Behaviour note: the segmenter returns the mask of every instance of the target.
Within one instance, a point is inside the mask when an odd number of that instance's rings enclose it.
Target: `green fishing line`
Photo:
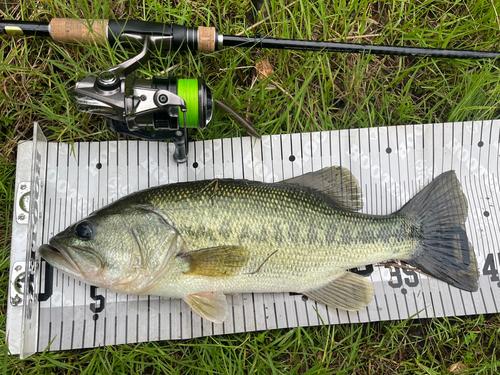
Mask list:
[[[199,127],[199,98],[198,79],[179,79],[177,83],[178,87],[177,91],[179,96],[185,100],[187,108],[186,117],[187,123],[187,127]],[[184,125],[184,114],[179,110],[179,123],[181,127]]]

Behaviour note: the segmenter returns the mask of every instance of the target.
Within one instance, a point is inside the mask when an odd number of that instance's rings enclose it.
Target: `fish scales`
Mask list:
[[[379,217],[334,210],[328,197],[309,189],[299,189],[295,186],[262,184],[258,182],[226,180],[212,180],[154,188],[141,198],[141,203],[151,203],[180,234],[191,250],[220,246],[228,244],[242,246],[249,249],[250,257],[247,265],[231,278],[218,280],[208,277],[180,277],[189,279],[193,291],[209,287],[235,292],[242,292],[250,288],[260,292],[274,292],[288,290],[308,290],[327,283],[343,270],[389,259],[405,257],[413,251],[418,240],[412,236],[412,224],[403,216]],[[165,284],[164,289],[171,288],[180,281],[176,279]]]

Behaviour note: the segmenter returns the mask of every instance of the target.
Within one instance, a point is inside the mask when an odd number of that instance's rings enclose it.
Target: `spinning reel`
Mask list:
[[[77,107],[80,111],[102,115],[107,118],[110,129],[118,133],[127,135],[147,140],[171,140],[175,145],[176,149],[173,157],[178,164],[187,161],[188,145],[187,128],[205,129],[212,117],[213,111],[213,103],[212,92],[202,79],[179,79],[171,77],[156,77],[151,80],[137,78],[130,74],[149,59],[151,48],[165,48],[164,43],[170,44],[172,36],[161,36],[131,35],[123,34],[121,38],[128,38],[137,43],[142,43],[143,47],[138,55],[95,76],[88,76],[77,83],[73,91],[74,99]]]

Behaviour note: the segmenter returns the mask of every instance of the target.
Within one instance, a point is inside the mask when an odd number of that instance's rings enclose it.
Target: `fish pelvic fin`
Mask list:
[[[338,166],[332,166],[282,181],[281,183],[300,185],[320,192],[327,196],[331,199],[333,208],[348,211],[360,211],[363,207],[362,193],[358,181],[348,169]]]
[[[402,259],[415,266],[426,273],[451,285],[467,291],[473,292],[478,289],[478,281],[479,275],[477,262],[473,247],[469,241],[465,229],[465,222],[468,210],[468,203],[454,171],[449,171],[442,174],[435,179],[406,204],[399,212],[406,215],[415,223],[420,238],[419,243],[414,253],[407,259]]]
[[[224,321],[228,313],[228,310],[226,296],[221,292],[202,292],[184,297],[184,301],[197,313],[203,318],[220,325]]]
[[[227,277],[232,276],[248,263],[249,255],[247,248],[239,246],[217,246],[219,247],[206,248],[183,253],[179,254],[177,257],[188,264],[188,268],[184,273],[188,275],[199,276],[222,277]]]
[[[357,274],[346,271],[338,277],[324,286],[320,288],[308,291],[302,293],[312,300],[329,306],[351,311],[359,310],[365,307],[372,299],[374,292],[373,285],[371,281]]]

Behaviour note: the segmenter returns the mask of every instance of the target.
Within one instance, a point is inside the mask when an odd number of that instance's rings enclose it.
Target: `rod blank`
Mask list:
[[[13,36],[26,35],[50,36],[48,23],[33,22],[19,21],[14,21],[0,20],[0,34],[5,34]]]
[[[499,58],[500,54],[495,52],[488,52],[469,50],[453,50],[429,48],[409,47],[374,45],[343,43],[314,41],[268,38],[268,37],[256,35],[255,37],[229,36],[223,35],[223,45],[229,47],[253,47],[275,49],[296,50],[347,53],[386,55],[407,56],[464,59],[494,59]]]

